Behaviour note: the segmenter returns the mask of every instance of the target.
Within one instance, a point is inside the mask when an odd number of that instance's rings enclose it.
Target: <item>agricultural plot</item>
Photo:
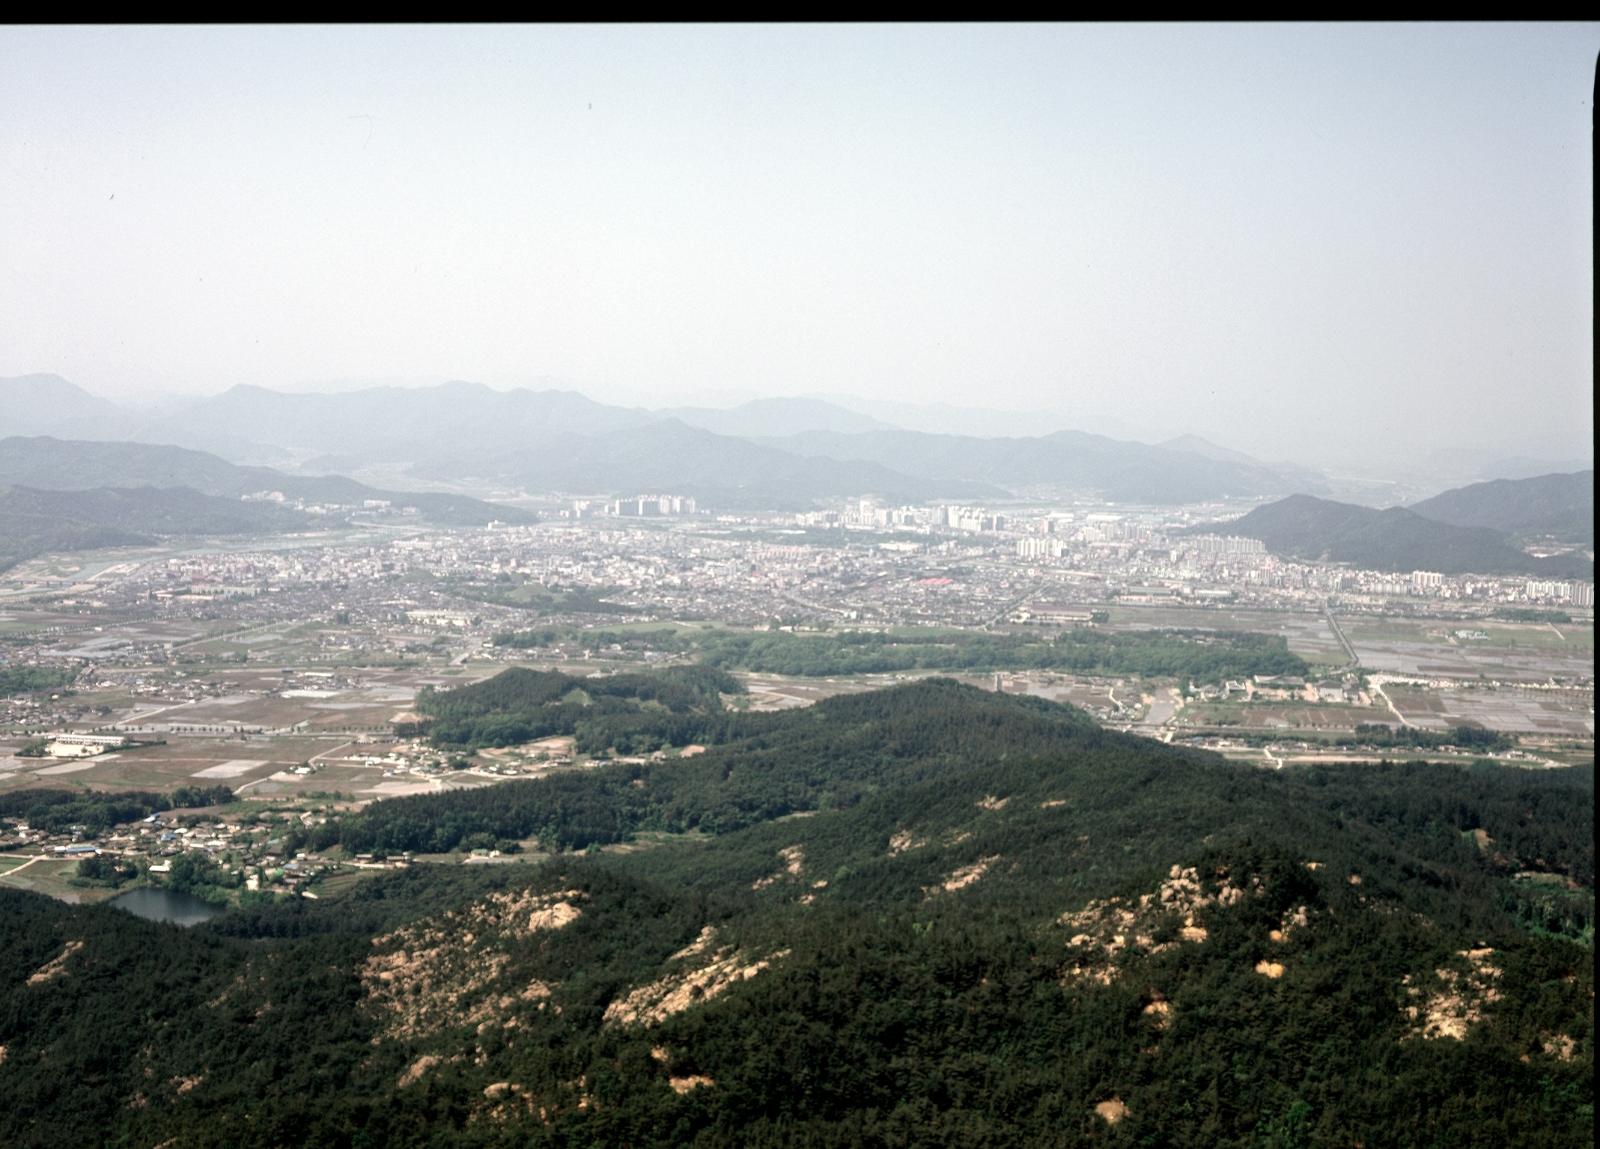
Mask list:
[[[1340,621],[1365,670],[1442,678],[1542,682],[1554,677],[1572,680],[1593,678],[1594,637],[1592,624],[1522,624],[1362,617]]]
[[[1118,606],[1110,608],[1110,629],[1142,630],[1167,628],[1244,631],[1283,636],[1291,651],[1311,662],[1338,665],[1347,661],[1343,648],[1324,617],[1320,613],[1304,612],[1170,606]]]
[[[1053,701],[1068,703],[1087,710],[1118,713],[1126,707],[1130,715],[1138,708],[1140,693],[1137,688],[1125,688],[1118,695],[1114,680],[1075,677],[1054,674],[1036,675],[1007,674],[1003,676],[1002,684],[1005,691],[1012,693],[1026,693]]]
[[[1389,717],[1387,712],[1362,706],[1297,702],[1253,701],[1249,703],[1225,702],[1221,703],[1189,702],[1177,717],[1177,726],[1232,728],[1254,732],[1268,731],[1347,732],[1360,724],[1382,721]]]
[[[853,693],[893,684],[894,676],[886,676],[879,682],[868,681],[866,675],[858,679],[793,677],[767,674],[736,674],[744,683],[748,692],[749,709],[753,711],[770,711],[809,706],[825,698],[844,693]]]
[[[89,903],[103,901],[115,896],[117,891],[103,887],[80,887],[72,885],[70,880],[77,876],[77,861],[50,857],[41,857],[36,861],[25,862],[0,871],[0,887],[25,890],[43,894],[68,903]]]
[[[358,684],[333,688],[313,678],[304,686],[293,685],[280,675],[254,674],[211,677],[210,681],[231,692],[190,701],[169,703],[155,702],[132,706],[115,719],[120,729],[136,735],[177,735],[245,733],[288,733],[300,731],[339,733],[388,731],[395,714],[409,707],[415,695],[414,684],[396,677],[363,675]]]
[[[1410,724],[1427,729],[1444,729],[1454,725],[1473,724],[1518,735],[1584,739],[1594,736],[1593,694],[1585,690],[1538,690],[1513,687],[1431,689],[1390,685],[1384,690]]]
[[[295,767],[338,745],[339,741],[300,737],[243,740],[236,738],[181,738],[131,751],[121,751],[78,760],[0,758],[0,789],[44,786],[99,790],[150,790],[164,793],[182,786],[224,784],[236,790]],[[302,793],[332,788],[320,774],[295,777],[294,787],[277,787],[279,793]]]

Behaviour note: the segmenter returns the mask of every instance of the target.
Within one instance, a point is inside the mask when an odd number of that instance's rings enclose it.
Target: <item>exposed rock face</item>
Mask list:
[[[799,845],[792,845],[779,851],[779,857],[783,864],[782,868],[773,874],[757,880],[750,887],[754,890],[762,890],[786,878],[798,878],[804,873],[804,849]]]
[[[433,1055],[423,1055],[411,1064],[398,1078],[396,1084],[398,1088],[403,1088],[414,1083],[419,1080],[430,1070],[440,1063],[440,1058]]]
[[[1491,947],[1481,947],[1458,952],[1457,957],[1465,960],[1450,967],[1436,969],[1426,985],[1413,984],[1413,978],[1408,974],[1402,982],[1412,1003],[1402,1008],[1414,1024],[1408,1035],[1430,1040],[1444,1038],[1464,1040],[1470,1028],[1484,1018],[1484,1007],[1498,1001],[1501,995],[1496,983],[1503,971],[1490,961],[1495,952]]]
[[[926,839],[916,836],[908,829],[903,829],[898,831],[890,837],[888,853],[892,856],[924,847],[927,843]]]
[[[999,854],[980,858],[977,862],[957,869],[947,876],[938,888],[940,892],[953,892],[971,885],[982,879],[994,863],[1000,860]],[[937,891],[930,889],[929,894]]]
[[[755,976],[788,954],[789,950],[779,950],[763,958],[752,960],[732,946],[711,951],[715,932],[708,926],[696,941],[670,958],[669,963],[680,965],[654,981],[633,989],[607,1006],[603,1016],[604,1023],[612,1025],[654,1025],[695,1005],[712,999],[738,984]]]
[[[46,983],[58,977],[65,976],[68,972],[67,965],[68,959],[83,948],[83,940],[68,941],[61,953],[41,967],[28,977],[27,983],[30,987]]]
[[[1114,958],[1123,953],[1161,953],[1183,943],[1198,944],[1207,941],[1209,934],[1197,917],[1198,912],[1210,906],[1228,907],[1265,892],[1261,878],[1255,874],[1236,883],[1224,872],[1203,880],[1195,867],[1171,866],[1168,876],[1153,892],[1141,894],[1136,901],[1117,897],[1091,901],[1081,910],[1064,913],[1057,923],[1073,931],[1068,942],[1075,963],[1064,973],[1065,981],[1087,980],[1109,985],[1118,976]],[[1177,935],[1171,940],[1157,942],[1154,938],[1164,933]]]
[[[1110,1125],[1114,1125],[1130,1115],[1130,1110],[1120,1098],[1113,1097],[1099,1103],[1095,1107],[1095,1113]]]
[[[500,892],[437,918],[407,926],[372,940],[375,951],[365,962],[361,974],[369,1006],[383,1013],[388,1036],[413,1039],[465,1022],[487,1028],[521,1002],[545,1003],[553,987],[536,980],[491,995],[487,989],[502,977],[511,959],[504,946],[544,932],[565,928],[582,916],[579,891],[541,894],[530,890]]]
[[[1142,1011],[1142,1015],[1148,1018],[1156,1029],[1165,1030],[1171,1025],[1173,1006],[1164,996],[1157,996],[1145,1005]]]

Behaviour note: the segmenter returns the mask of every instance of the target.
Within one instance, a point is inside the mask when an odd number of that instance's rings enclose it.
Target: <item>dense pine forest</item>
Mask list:
[[[744,687],[733,676],[701,665],[645,673],[576,678],[556,671],[509,670],[483,682],[443,692],[426,688],[418,695],[416,710],[428,719],[427,732],[438,745],[454,747],[505,746],[558,735],[577,735],[580,748],[591,753],[622,745],[637,737],[651,742],[651,748],[663,741],[694,742],[692,735],[722,711],[721,695],[744,693]]]
[[[1069,706],[929,680],[771,715],[725,712],[720,677],[697,673],[634,681],[513,677],[433,696],[425,712],[469,735],[500,713],[619,704],[604,721],[694,722],[707,753],[381,803],[306,833],[302,850],[438,850],[469,839],[535,839],[552,857],[536,865],[406,867],[326,898],[240,908],[187,931],[21,893],[0,893],[0,1136],[8,1145],[335,1146],[843,1145],[1564,1146],[1590,1143],[1593,1127],[1593,767],[1538,772],[1397,762],[1264,771],[1103,729]]]
[[[498,646],[530,649],[566,638],[596,650],[608,644],[692,655],[706,665],[723,669],[806,676],[830,676],[936,670],[1046,669],[1091,674],[1172,677],[1207,683],[1256,675],[1307,674],[1307,663],[1289,650],[1284,637],[1241,631],[1158,630],[1110,632],[1093,629],[1067,629],[1051,635],[937,631],[933,633],[854,631],[820,634],[766,631],[656,629],[648,632],[577,631],[564,634],[552,628],[503,632],[493,639]]]
[[[208,786],[186,785],[167,793],[136,791],[105,793],[74,790],[42,789],[13,790],[0,795],[0,816],[25,819],[32,828],[50,833],[62,833],[77,827],[91,834],[99,834],[114,826],[139,820],[151,814],[167,810],[221,805],[233,801],[233,790],[223,785]]]

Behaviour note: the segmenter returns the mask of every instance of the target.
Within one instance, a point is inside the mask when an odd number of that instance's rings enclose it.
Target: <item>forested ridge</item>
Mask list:
[[[76,828],[91,834],[100,834],[114,826],[142,819],[152,814],[177,809],[223,805],[233,800],[233,791],[225,785],[184,785],[168,793],[129,791],[113,793],[51,789],[11,790],[0,795],[0,816],[24,818],[33,829],[53,833],[61,833]]]
[[[627,741],[634,733],[657,741],[677,739],[680,744],[695,740],[687,736],[722,711],[721,694],[743,694],[744,688],[733,676],[701,665],[647,672],[584,677],[514,668],[485,681],[441,692],[426,688],[417,696],[416,711],[428,719],[427,732],[438,745],[456,747],[505,746],[558,735],[577,735],[580,748],[593,753]]]
[[[1307,662],[1289,650],[1284,637],[1243,631],[1066,629],[1053,635],[940,631],[926,634],[844,631],[822,634],[721,629],[681,630],[666,628],[643,633],[573,632],[571,637],[596,650],[609,642],[659,651],[690,654],[712,668],[807,676],[893,673],[924,670],[1001,670],[1046,669],[1095,674],[1133,674],[1208,682],[1259,675],[1307,674]],[[504,632],[494,637],[495,645],[522,648],[550,645],[561,636],[552,628]]]
[[[0,1131],[7,1144],[241,1145],[914,1145],[1477,1146],[1589,1144],[1592,1131],[1593,768],[1552,771],[1394,763],[1261,771],[1099,728],[1072,707],[929,680],[771,715],[731,715],[706,754],[372,805],[302,845],[372,847],[438,831],[533,835],[559,854],[536,866],[412,866],[330,898],[235,910],[189,932],[19,893],[0,894]],[[472,706],[527,693],[500,686]],[[682,713],[715,714],[703,692]],[[642,849],[663,830],[692,835]]]

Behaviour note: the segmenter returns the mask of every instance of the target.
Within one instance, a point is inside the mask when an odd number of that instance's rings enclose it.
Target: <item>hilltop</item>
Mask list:
[[[43,490],[22,486],[0,487],[0,571],[41,553],[153,544],[159,536],[234,535],[309,530],[319,525],[309,516],[270,505],[204,495],[188,488],[100,488],[82,491]]]
[[[1207,456],[1188,450],[1117,440],[1078,431],[1060,431],[1036,437],[986,438],[883,429],[852,434],[816,431],[763,440],[766,444],[800,455],[872,462],[911,475],[989,483],[1015,490],[1024,487],[1061,487],[1094,492],[1118,501],[1169,503],[1287,493],[1298,485],[1256,463]]]
[[[879,463],[797,455],[762,444],[718,434],[673,419],[596,435],[568,434],[552,439],[537,453],[520,448],[472,455],[451,451],[435,451],[418,464],[417,473],[430,477],[513,482],[527,489],[583,493],[667,490],[689,494],[720,507],[801,510],[817,499],[872,494],[896,502],[920,502],[935,498],[981,499],[1005,496],[1006,492],[993,484],[960,478],[932,478],[910,475]]]
[[[1074,708],[931,680],[778,714],[721,713],[703,691],[682,696],[707,750],[692,757],[621,763],[459,794],[396,799],[292,836],[285,849],[393,851],[458,840],[536,839],[552,858],[535,866],[408,867],[335,896],[238,910],[188,931],[0,891],[0,1133],[18,1147],[98,1138],[202,1145],[1021,1144],[1098,1141],[1239,1147],[1264,1143],[1587,1145],[1592,1128],[1592,773],[1393,765],[1263,772],[1099,728]],[[566,683],[509,679],[506,697],[572,705]]]
[[[1586,470],[1569,474],[1551,474],[1519,480],[1495,480],[1450,490],[1412,505],[1410,510],[1427,518],[1457,526],[1490,528],[1515,537],[1552,536],[1576,542],[1594,543],[1594,471]]]
[[[811,430],[851,433],[892,428],[889,423],[821,399],[797,397],[774,397],[751,400],[731,408],[685,407],[660,409],[658,415],[720,434],[746,438],[776,436]]]
[[[1195,527],[1196,532],[1224,529],[1229,533],[1261,540],[1272,553],[1301,560],[1342,562],[1369,569],[1395,571],[1429,570],[1447,574],[1526,574],[1552,578],[1593,578],[1593,563],[1579,556],[1532,557],[1513,545],[1505,533],[1485,527],[1456,526],[1423,517],[1417,510],[1395,507],[1379,510],[1302,495],[1295,495],[1255,509],[1233,522]]]
[[[110,487],[188,488],[203,495],[227,499],[272,492],[308,502],[358,505],[368,500],[411,506],[430,521],[447,526],[482,526],[492,521],[531,522],[535,517],[524,511],[461,495],[400,492],[378,489],[339,475],[297,476],[266,467],[240,466],[205,452],[173,446],[128,442],[58,440],[50,437],[13,437],[0,440],[0,484],[17,483],[45,489],[81,491]]]

